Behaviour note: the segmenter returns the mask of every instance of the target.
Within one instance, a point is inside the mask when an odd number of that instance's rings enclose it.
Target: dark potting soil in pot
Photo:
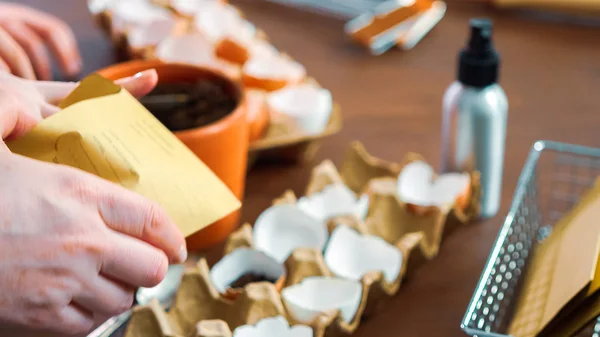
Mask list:
[[[216,79],[203,79],[193,83],[159,83],[154,90],[140,101],[155,117],[171,131],[178,131],[205,126],[216,122],[234,111],[238,103],[237,98],[231,95],[230,84],[224,80]]]
[[[274,280],[264,275],[249,273],[243,275],[235,281],[230,284],[229,287],[232,288],[242,288],[247,285],[251,283],[260,282],[267,282],[274,283],[278,280]]]

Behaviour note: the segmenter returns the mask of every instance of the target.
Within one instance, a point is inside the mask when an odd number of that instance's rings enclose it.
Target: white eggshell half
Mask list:
[[[449,174],[444,174],[438,177],[435,182],[432,189],[432,202],[437,205],[452,205],[460,195],[466,191],[470,184],[470,177],[468,174],[456,173],[447,173]]]
[[[324,223],[318,220],[299,209],[296,205],[289,204],[273,205],[263,212],[258,218],[255,224],[253,232],[254,242],[254,247],[266,253],[282,264],[296,248],[315,248],[322,251],[328,238],[328,232]]]
[[[157,58],[165,62],[190,64],[211,69],[220,72],[229,77],[235,79],[240,77],[241,70],[237,65],[231,64],[220,59],[215,54],[214,47],[201,33],[194,33],[181,36],[170,36],[165,39],[157,46],[156,53]]]
[[[251,273],[257,275],[262,275],[273,280],[277,280],[286,273],[283,265],[264,253],[259,251],[248,248],[240,248],[227,255],[216,264],[213,267],[210,272],[210,277],[213,284],[221,293],[225,293],[229,286],[243,275]]]
[[[246,325],[238,327],[233,333],[233,337],[313,337],[313,330],[311,327],[304,325],[298,325],[291,327],[285,318],[281,316],[275,316],[277,317],[266,318],[261,320],[254,325]]]
[[[186,15],[193,15],[197,13],[203,9],[209,6],[215,5],[219,5],[223,2],[220,0],[171,0],[170,4],[178,13]]]
[[[345,225],[340,225],[334,231],[329,242],[324,256],[325,262],[329,268],[335,275],[353,280],[360,281],[365,274],[374,271],[382,271],[385,279],[389,283],[395,282],[400,272],[402,264],[402,254],[400,250],[377,236],[363,235]]]
[[[422,206],[435,206],[444,207],[451,206],[459,196],[467,190],[470,183],[470,177],[468,174],[456,173],[443,174],[434,180],[434,171],[427,163],[420,161],[414,161],[406,166],[399,175],[397,184],[397,190],[399,199],[406,203]]]
[[[418,205],[427,206],[431,206],[431,185],[433,182],[434,172],[431,166],[421,161],[414,161],[406,166],[399,175],[397,185],[398,183],[398,197],[404,202]]]
[[[247,46],[250,58],[272,58],[280,56],[278,49],[272,45],[272,44],[265,40],[261,39],[252,39]]]
[[[327,89],[321,88],[311,85],[296,85],[289,86],[271,93],[268,98],[268,104],[270,109],[275,112],[283,114],[292,118],[303,131],[309,134],[318,134],[324,131],[330,119],[333,107],[333,103],[331,94]]]
[[[175,18],[159,21],[152,25],[138,26],[131,29],[128,33],[128,42],[131,47],[136,48],[142,48],[150,46],[155,46],[165,39],[169,37],[176,24]]]
[[[261,79],[280,80],[291,82],[297,82],[302,80],[306,75],[306,69],[300,64],[294,61],[278,56],[264,56],[260,57],[253,57],[245,63],[243,70],[244,73],[255,78]]]
[[[321,192],[300,198],[297,202],[298,207],[302,210],[316,218],[324,222],[333,217],[347,215],[353,215],[360,220],[364,220],[367,214],[369,203],[368,195],[364,195],[359,198],[344,184],[333,184],[325,187]]]
[[[213,45],[202,35],[197,33],[178,36],[171,36],[165,39],[157,46],[156,55],[159,59],[168,62],[194,64],[204,66],[214,64],[216,58]]]
[[[331,310],[340,310],[342,318],[346,322],[351,322],[355,315],[360,303],[362,296],[362,284],[357,281],[339,278],[319,276],[320,277],[308,277],[298,284],[283,289],[282,296],[289,312],[295,319],[302,323],[309,323],[316,318],[319,314],[327,312]]]
[[[93,14],[98,14],[103,12],[109,9],[117,0],[91,0],[89,1],[88,2],[88,7],[89,11]]]
[[[196,29],[203,34],[214,43],[215,43],[227,37],[246,42],[251,40],[256,35],[256,29],[254,25],[240,17],[239,12],[234,8],[229,5],[223,5],[218,3],[214,3],[204,7],[196,13],[194,21]]]
[[[122,1],[116,1],[110,5],[109,11],[112,15],[112,27],[115,32],[125,32],[140,26],[146,26],[155,24],[161,21],[169,21],[173,20],[172,14],[167,10],[161,7],[152,4],[147,0],[132,0]]]

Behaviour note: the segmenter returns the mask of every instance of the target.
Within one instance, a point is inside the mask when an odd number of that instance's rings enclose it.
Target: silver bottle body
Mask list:
[[[445,93],[443,101],[442,142],[442,172],[463,172],[475,170],[480,171],[482,192],[481,203],[481,216],[487,218],[495,216],[499,209],[501,200],[507,119],[508,111],[508,102],[505,92],[497,83],[484,88],[477,88],[465,86],[459,82],[454,82]]]

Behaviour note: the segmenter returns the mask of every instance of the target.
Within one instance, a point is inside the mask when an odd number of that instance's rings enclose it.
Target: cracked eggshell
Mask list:
[[[272,114],[279,114],[289,118],[294,125],[306,134],[319,134],[325,130],[330,119],[333,107],[333,102],[331,94],[328,90],[311,84],[302,84],[289,86],[270,93],[268,100],[268,105]]]
[[[277,316],[275,317],[265,318],[256,323],[256,325],[245,325],[237,328],[233,333],[233,337],[313,337],[313,330],[311,327],[304,325],[296,325],[291,327],[287,321],[283,316]]]
[[[243,65],[247,61],[249,57],[249,53],[247,48],[245,44],[239,42],[234,39],[226,37],[216,43],[215,50],[217,56],[226,60],[233,63]]]
[[[335,275],[357,281],[360,281],[367,273],[381,271],[387,283],[392,283],[396,281],[400,273],[402,265],[402,254],[400,250],[379,237],[370,235],[363,235],[347,226],[341,225],[336,228],[332,234],[324,255],[324,259],[327,266]]]
[[[231,64],[217,58],[214,51],[214,47],[201,33],[192,33],[179,36],[170,36],[162,41],[156,48],[155,56],[159,59],[165,62],[193,64],[199,66],[206,67],[220,72],[232,79],[239,79],[240,75],[240,68],[236,65]]]
[[[170,36],[178,26],[178,21],[174,18],[171,20],[161,20],[151,25],[135,26],[127,32],[127,41],[129,46],[134,50],[158,45],[159,43]]]
[[[192,16],[194,15],[208,6],[219,5],[225,5],[227,1],[221,0],[171,0],[167,2],[174,10],[180,14],[188,16]]]
[[[241,277],[247,274],[262,275],[272,280],[276,280],[275,285],[279,291],[285,282],[285,269],[282,263],[277,262],[277,261],[263,252],[248,248],[239,248],[227,255],[214,265],[210,272],[210,279],[217,290],[226,297],[232,299],[236,298],[239,292],[229,286]]]
[[[158,46],[156,52],[156,57],[166,62],[175,62],[202,65],[212,64],[215,59],[214,50],[212,45],[203,35],[195,33],[197,34],[188,34],[181,36],[172,36],[162,41]]]
[[[160,22],[167,21],[173,21],[174,19],[173,15],[167,10],[151,3],[147,0],[129,0],[127,1],[115,1],[110,3],[108,10],[111,16],[111,19],[113,34],[118,34],[126,32],[137,27],[154,25]]]
[[[87,3],[88,9],[91,14],[98,25],[103,31],[105,33],[112,34],[111,21],[109,10],[110,6],[112,6],[116,0],[88,0]],[[117,43],[119,36],[112,37],[117,39]]]
[[[301,283],[283,289],[282,293],[282,297],[289,313],[297,320],[302,323],[309,324],[321,314],[328,314],[332,311],[339,310],[342,318],[346,323],[350,323],[353,319],[359,307],[362,296],[362,284],[357,281],[339,278],[323,276],[306,277]]]
[[[263,56],[251,57],[244,65],[242,71],[243,81],[246,86],[252,88],[256,88],[268,91],[273,91],[281,89],[292,84],[297,84],[304,80],[306,76],[306,69],[299,63],[287,58],[282,55],[272,56]]]
[[[87,2],[88,6],[88,10],[94,15],[99,14],[109,9],[117,0],[90,0]]]
[[[249,57],[254,58],[261,58],[278,57],[280,54],[276,47],[272,45],[269,41],[264,39],[258,38],[253,40],[248,46]]]
[[[230,5],[225,5],[214,2],[205,6],[197,12],[194,18],[194,25],[197,30],[208,38],[211,42],[215,44],[227,37],[242,41],[249,41],[256,36],[257,31],[255,26],[248,21],[242,18],[238,10],[234,7]]]
[[[258,38],[252,38],[245,41],[231,37],[225,37],[216,44],[216,52],[218,56],[231,62],[243,65],[251,58],[264,57],[276,57],[279,55],[279,51],[271,44],[266,40]]]
[[[295,205],[291,204],[281,204],[272,206],[263,212],[258,218],[254,225],[253,238],[255,248],[266,253],[282,264],[296,248],[314,248],[322,251],[328,239],[328,232],[325,224],[304,212]]]
[[[297,205],[300,209],[321,221],[325,222],[331,218],[339,216],[352,215],[361,220],[365,219],[368,211],[369,201],[368,195],[364,194],[359,198],[343,183],[327,185],[322,191],[301,198],[297,201]]]
[[[443,174],[437,177],[436,176],[432,167],[423,161],[413,161],[405,166],[400,173],[397,183],[397,193],[399,200],[409,205],[412,210],[418,214],[422,214],[426,213],[428,208],[433,207],[437,207],[441,209],[448,209],[455,205],[460,209],[463,210],[468,206],[470,193],[471,179],[470,175],[466,173],[453,173]]]

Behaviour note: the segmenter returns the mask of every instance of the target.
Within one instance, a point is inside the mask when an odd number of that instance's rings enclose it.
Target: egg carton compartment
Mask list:
[[[312,159],[322,138],[335,134],[341,130],[342,118],[340,106],[332,100],[330,92],[322,87],[306,73],[305,67],[285,53],[276,49],[269,41],[267,34],[246,20],[240,10],[226,1],[154,0],[88,0],[88,6],[99,25],[111,39],[125,59],[158,59],[168,62],[189,63],[210,68],[244,84],[249,114],[266,112],[268,122],[265,128],[251,128],[250,161],[253,162],[260,158],[288,161],[303,161]],[[298,106],[313,114],[299,113]],[[201,5],[203,14],[196,14]]]
[[[460,175],[469,178],[450,204],[432,206],[425,202],[414,204],[403,185],[421,181],[419,191],[435,187],[437,181],[454,179],[433,174],[420,155],[409,153],[401,163],[387,162],[369,155],[361,143],[352,143],[340,170],[329,159],[314,168],[304,197],[299,198],[291,191],[287,191],[259,216],[254,225],[244,224],[227,239],[222,259],[210,269],[205,259],[200,259],[197,265],[185,272],[172,307],[167,312],[156,303],[135,308],[126,332],[125,337],[252,336],[300,336],[329,337],[350,335],[358,328],[362,318],[375,314],[387,299],[398,292],[402,283],[412,272],[437,255],[443,238],[456,228],[472,221],[478,216],[479,208],[478,202],[481,191],[477,172]]]

